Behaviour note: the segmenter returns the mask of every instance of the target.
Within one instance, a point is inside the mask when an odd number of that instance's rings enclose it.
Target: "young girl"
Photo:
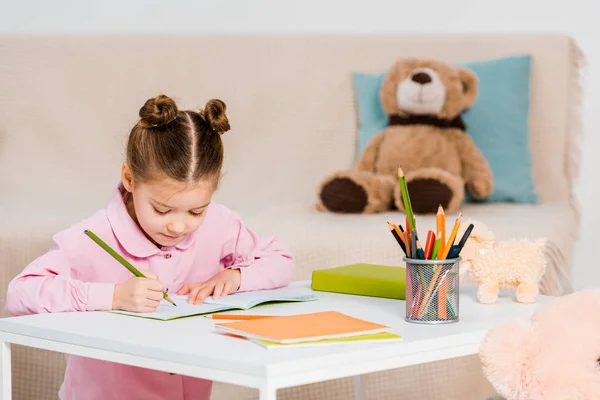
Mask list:
[[[171,98],[162,95],[147,100],[139,112],[140,120],[132,129],[128,140],[126,161],[122,166],[121,182],[109,204],[87,219],[55,235],[51,249],[26,267],[9,285],[5,310],[13,315],[70,311],[123,310],[138,312],[153,312],[163,297],[162,290],[189,296],[189,303],[200,304],[210,295],[216,298],[236,292],[275,288],[287,285],[291,281],[294,266],[292,257],[282,242],[275,238],[261,239],[242,223],[239,216],[225,207],[211,202],[211,198],[218,184],[223,158],[222,134],[230,128],[225,112],[225,104],[219,100],[210,100],[200,112],[179,110]],[[208,381],[76,356],[68,356],[65,377],[59,393],[61,399],[103,400],[117,398],[132,400],[185,399],[209,399],[212,384]],[[126,259],[143,272],[146,278],[136,278],[83,232],[87,229],[91,230]]]

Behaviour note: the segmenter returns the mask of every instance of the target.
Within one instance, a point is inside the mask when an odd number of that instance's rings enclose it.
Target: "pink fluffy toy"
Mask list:
[[[502,324],[488,331],[480,347],[480,358],[484,374],[498,393],[510,400],[585,400],[600,399],[600,289],[585,289],[574,293],[557,298],[544,305],[528,320],[513,320]]]

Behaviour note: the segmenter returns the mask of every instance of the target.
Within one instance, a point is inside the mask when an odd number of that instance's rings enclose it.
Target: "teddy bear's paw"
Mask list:
[[[411,199],[413,210],[416,214],[432,214],[437,212],[439,205],[441,205],[446,210],[452,198],[452,191],[446,184],[432,179],[416,179],[407,184],[409,192],[412,198]]]
[[[331,212],[344,213],[376,213],[391,209],[392,202],[393,186],[398,186],[392,178],[378,175],[364,171],[349,171],[347,172],[339,172],[324,181],[319,192],[319,201],[323,208]]]
[[[517,301],[521,303],[534,303],[536,299],[538,292],[538,286],[534,284],[530,283],[520,283],[517,287],[515,296]]]
[[[348,177],[333,177],[330,181],[325,183],[322,188],[320,194],[321,203],[324,208],[332,212],[345,213],[362,213],[366,208],[368,200],[368,195],[366,190],[360,185]]]
[[[492,304],[497,302],[498,298],[499,289],[498,285],[494,284],[483,284],[478,287],[477,295],[479,302],[483,304]]]
[[[493,188],[493,181],[482,179],[473,182],[467,183],[467,191],[476,199],[484,199],[490,196],[492,192]]]

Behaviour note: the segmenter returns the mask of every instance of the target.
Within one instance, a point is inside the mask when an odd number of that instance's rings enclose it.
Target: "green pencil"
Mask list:
[[[88,236],[108,253],[112,256],[137,277],[141,277],[145,278],[145,276],[136,268],[119,254],[114,250],[106,243],[90,230],[85,230],[84,233]],[[163,294],[163,298],[173,305],[176,306],[176,305],[168,295],[166,291]]]
[[[399,182],[404,206],[408,219],[409,228],[408,231],[411,232],[415,229],[415,221],[411,203],[406,182],[403,171],[398,163],[398,180]]]
[[[435,260],[437,256],[438,251],[441,238],[438,237],[434,243],[434,247],[431,256],[431,260]]]

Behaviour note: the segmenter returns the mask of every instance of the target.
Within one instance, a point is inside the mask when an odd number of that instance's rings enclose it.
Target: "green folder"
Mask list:
[[[406,273],[404,267],[399,267],[362,263],[358,263],[327,269],[317,270],[313,271],[311,288],[316,291],[330,292],[405,300]]]

